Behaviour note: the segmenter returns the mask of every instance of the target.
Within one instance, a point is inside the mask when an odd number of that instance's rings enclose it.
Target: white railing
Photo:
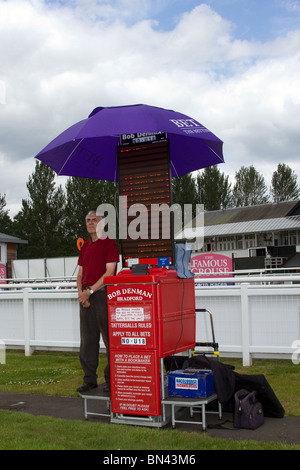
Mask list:
[[[244,366],[251,365],[252,357],[291,358],[295,348],[295,343],[300,337],[300,276],[293,276],[286,276],[246,277],[222,279],[222,283],[233,283],[226,286],[215,285],[196,287],[196,308],[207,308],[213,315],[216,339],[219,343],[222,355],[242,356]],[[208,342],[210,333],[209,319],[202,320],[198,316],[196,337]],[[220,278],[208,281],[220,283]]]
[[[221,355],[242,357],[244,365],[250,365],[253,357],[277,357],[291,359],[300,336],[300,276],[295,274],[291,276],[257,276],[220,279],[209,279],[210,286],[197,286],[199,280],[195,280],[196,308],[207,309],[213,314],[215,335]],[[77,297],[76,282],[65,282],[29,283],[11,283],[0,286],[0,342],[8,348],[23,348],[26,355],[30,355],[34,349],[79,350],[79,311]],[[205,313],[197,313],[196,342],[211,341],[211,328],[209,318]],[[219,286],[220,281],[232,285]]]

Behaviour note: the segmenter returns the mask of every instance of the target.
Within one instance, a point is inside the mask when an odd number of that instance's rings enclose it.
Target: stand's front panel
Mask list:
[[[111,364],[111,368],[112,412],[116,413],[134,415],[157,416],[161,416],[161,406],[160,383],[159,362],[156,350],[148,351],[132,350],[128,350],[112,350],[110,358]]]
[[[161,387],[162,381],[160,359],[168,355],[193,348],[195,344],[195,319],[194,288],[193,281],[189,279],[182,280],[177,277],[176,271],[165,268],[151,268],[148,275],[132,275],[131,270],[124,270],[116,276],[106,278],[107,290],[110,350],[111,384],[111,402],[112,412],[125,415],[156,416],[161,416]]]

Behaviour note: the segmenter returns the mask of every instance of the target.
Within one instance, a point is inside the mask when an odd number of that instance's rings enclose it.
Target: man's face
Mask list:
[[[95,213],[91,213],[93,214],[89,214],[86,218],[86,224],[88,233],[91,234],[96,233],[97,226],[101,219],[102,218]]]

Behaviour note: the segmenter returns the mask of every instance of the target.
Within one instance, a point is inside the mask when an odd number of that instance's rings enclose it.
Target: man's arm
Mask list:
[[[106,266],[106,271],[103,275],[96,283],[91,286],[90,286],[94,292],[101,289],[104,285],[104,281],[105,277],[109,276],[113,276],[115,273],[117,263],[115,262],[111,263],[107,263]]]
[[[82,276],[83,270],[82,266],[79,266],[79,269],[77,277],[77,284],[78,296],[78,300],[83,306],[84,307],[89,307],[90,304],[88,300],[83,296],[82,283]]]
[[[82,266],[79,266],[79,269],[77,277],[77,285],[78,293],[81,294],[82,292],[82,274],[83,270]]]
[[[117,263],[113,262],[114,263],[107,263],[106,266],[106,270],[105,272],[97,282],[90,286],[93,291],[95,292],[101,289],[104,285],[104,281],[105,277],[114,275]],[[87,301],[88,301],[91,294],[89,289],[82,291],[82,286],[81,282],[82,278],[82,267],[79,267],[79,271],[77,277],[78,298],[79,302],[83,304]]]

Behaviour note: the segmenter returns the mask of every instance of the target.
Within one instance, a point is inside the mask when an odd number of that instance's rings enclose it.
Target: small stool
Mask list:
[[[218,412],[212,412],[206,410],[206,405],[218,399],[216,393],[210,396],[205,398],[188,398],[172,397],[168,397],[162,400],[162,404],[167,405],[171,405],[172,424],[173,430],[175,427],[175,423],[198,424],[202,425],[203,432],[206,430],[206,413],[214,414],[218,413],[220,420],[222,417],[222,408],[220,403],[218,400]],[[183,407],[190,408],[190,416],[193,417],[193,408],[197,407],[201,407],[202,413],[202,421],[187,421],[176,419],[175,412],[175,407]]]
[[[110,398],[110,394],[107,392],[103,392],[103,390],[101,390],[101,386],[98,387],[89,391],[85,393],[81,393],[79,394],[83,400],[84,410],[84,418],[87,419],[89,415],[107,417],[111,417],[110,406],[111,399]],[[90,400],[95,401],[106,401],[106,405],[107,411],[106,413],[100,413],[96,412],[88,411],[88,401]]]

